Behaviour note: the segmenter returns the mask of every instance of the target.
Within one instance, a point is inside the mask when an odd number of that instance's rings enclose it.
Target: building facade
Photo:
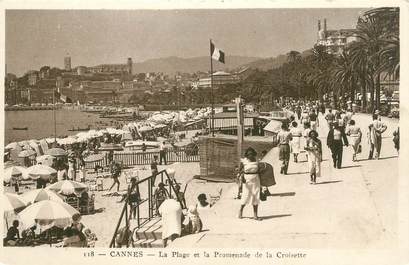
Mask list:
[[[321,27],[321,22],[322,21],[318,20],[317,43],[315,44],[326,47],[327,52],[330,54],[341,55],[347,45],[357,40],[356,33],[356,29],[350,29],[328,30],[327,27],[327,21],[325,18],[323,22],[323,27]]]

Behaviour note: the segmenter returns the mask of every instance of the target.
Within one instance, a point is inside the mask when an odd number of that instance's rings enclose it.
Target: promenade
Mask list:
[[[343,169],[334,169],[332,165],[331,153],[326,145],[327,125],[322,116],[320,118],[319,136],[323,145],[322,177],[318,179],[318,185],[310,185],[305,155],[300,155],[303,162],[295,163],[291,161],[288,175],[279,174],[278,150],[275,148],[269,152],[263,160],[272,164],[276,175],[277,185],[270,188],[271,196],[259,206],[259,216],[264,219],[258,222],[250,218],[253,214],[251,205],[245,208],[243,220],[238,218],[239,201],[234,199],[236,188],[234,183],[224,189],[222,197],[210,211],[201,215],[204,225],[204,231],[198,234],[188,236],[177,239],[169,246],[174,247],[220,247],[233,248],[237,247],[258,248],[339,248],[343,249],[360,248],[393,248],[397,245],[398,178],[399,178],[397,153],[393,146],[392,133],[398,126],[398,120],[382,118],[389,128],[383,135],[383,143],[380,160],[368,160],[367,127],[371,119],[369,115],[357,114],[353,118],[363,131],[362,152],[358,157],[359,161],[352,163],[352,147],[344,147]]]

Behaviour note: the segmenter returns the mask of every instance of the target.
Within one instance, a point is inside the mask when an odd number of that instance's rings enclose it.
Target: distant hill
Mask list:
[[[207,56],[187,58],[182,58],[174,56],[170,57],[154,59],[150,59],[143,62],[133,64],[133,73],[150,72],[161,72],[169,74],[173,74],[177,72],[192,73],[199,71],[206,72],[210,71],[210,58]],[[261,59],[262,58],[256,57],[234,56],[226,56],[226,64],[222,64],[214,61],[213,66],[214,70],[224,70],[235,69],[239,67]]]
[[[239,67],[247,67],[255,69],[257,69],[265,71],[271,69],[277,68],[279,67],[286,62],[287,62],[287,55],[279,55],[275,57],[265,58],[250,62]],[[302,52],[301,53],[301,57],[305,57],[311,54],[312,54],[312,50],[307,50]]]

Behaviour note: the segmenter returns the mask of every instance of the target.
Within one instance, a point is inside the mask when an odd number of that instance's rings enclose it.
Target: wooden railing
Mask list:
[[[122,151],[120,152],[115,152],[113,156],[114,161],[118,162],[127,167],[131,166],[140,165],[149,165],[153,160],[155,155],[157,156],[159,162],[160,155],[158,151],[153,152],[153,151],[142,152],[130,151]],[[166,154],[166,163],[183,162],[199,162],[200,160],[198,149],[195,150],[191,149],[186,149],[186,147],[167,149]],[[94,169],[96,165],[103,167],[108,166],[108,157],[106,156],[105,158],[99,161],[93,162],[86,162],[85,166],[87,170],[88,169]]]
[[[152,179],[160,177],[161,182],[165,184],[164,179],[166,178],[168,185],[168,189],[170,197],[176,199],[181,205],[182,209],[187,208],[184,204],[179,198],[176,191],[175,186],[176,182],[174,178],[171,178],[166,171],[167,170],[163,170],[154,175],[150,176],[141,180],[137,181],[136,185],[136,189],[141,195],[142,188],[143,186],[147,186],[147,193],[142,195],[147,195],[148,198],[140,200],[136,205],[136,226],[133,228],[135,229],[139,228],[151,220],[156,216],[154,200],[154,195],[152,183]],[[116,239],[120,229],[124,220],[125,226],[126,233],[130,232],[126,241],[126,247],[128,247],[132,237],[132,231],[129,231],[130,223],[131,213],[128,212],[129,198],[129,190],[126,198],[125,198],[122,210],[117,224],[112,238],[109,246],[110,248],[117,247],[121,247],[121,244],[117,244]],[[144,216],[141,210],[147,210],[147,217],[142,217]],[[140,207],[147,203],[148,209]]]

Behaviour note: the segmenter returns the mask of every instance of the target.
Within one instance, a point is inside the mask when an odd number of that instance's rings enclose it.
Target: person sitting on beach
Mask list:
[[[87,245],[86,238],[83,232],[84,226],[80,221],[81,221],[81,215],[77,213],[78,214],[74,214],[72,218],[72,223],[71,228],[74,236],[78,236],[79,240],[78,245],[81,247],[83,247]]]
[[[22,240],[23,240],[22,244],[25,246],[32,246],[34,242],[35,238],[35,230],[37,229],[36,225],[33,226],[27,229],[23,230],[22,235]]]
[[[80,206],[84,206],[87,205],[89,200],[89,196],[88,192],[84,191],[81,195],[79,199],[79,204]]]
[[[170,198],[169,192],[166,190],[165,186],[161,181],[158,185],[158,187],[154,192],[154,197],[156,208],[156,213],[159,214],[159,208],[160,206],[165,200]]]
[[[183,223],[184,231],[185,234],[193,234],[201,232],[203,227],[203,224],[196,206],[191,205],[188,209],[186,217]]]
[[[208,209],[212,206],[211,205],[207,200],[207,198],[206,194],[202,193],[198,195],[197,200],[198,198],[198,203],[196,205],[197,209]]]
[[[19,225],[19,221],[18,220],[14,220],[12,226],[8,229],[7,234],[5,239],[4,237],[3,245],[6,246],[14,246],[18,244],[20,240],[20,234],[18,229]]]

